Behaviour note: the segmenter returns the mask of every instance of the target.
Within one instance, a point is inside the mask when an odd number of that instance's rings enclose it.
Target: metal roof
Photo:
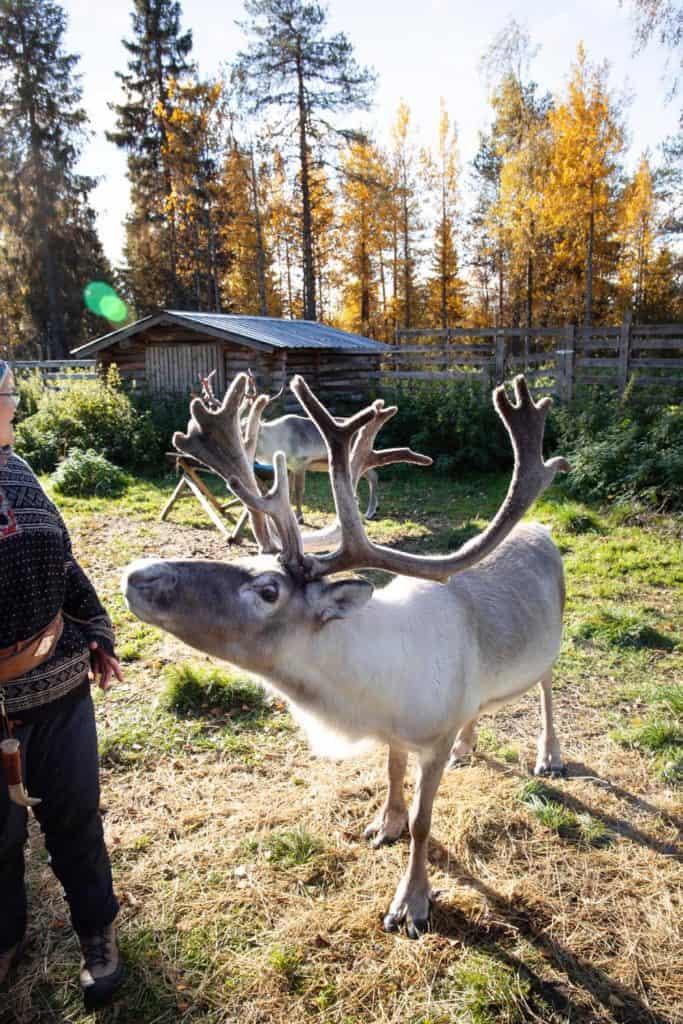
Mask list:
[[[185,326],[200,333],[204,330],[212,336],[240,342],[253,348],[334,350],[352,353],[381,353],[389,347],[360,335],[348,333],[318,322],[301,320],[288,320],[275,318],[167,310],[162,310],[157,313],[90,341],[71,353],[85,356],[111,346],[128,337],[157,324],[172,323]]]

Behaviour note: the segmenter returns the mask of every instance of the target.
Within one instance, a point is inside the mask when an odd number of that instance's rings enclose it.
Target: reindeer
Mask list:
[[[215,468],[249,509],[262,554],[234,564],[207,561],[151,560],[133,563],[124,573],[122,587],[129,608],[139,617],[172,633],[190,645],[258,675],[288,700],[312,737],[334,734],[352,743],[370,739],[388,746],[388,794],[365,834],[378,846],[398,839],[408,824],[411,838],[408,864],[384,920],[385,930],[396,931],[404,922],[409,936],[417,937],[428,927],[431,899],[426,857],[433,802],[455,738],[467,732],[478,716],[519,696],[540,680],[546,714],[536,770],[559,760],[559,748],[552,723],[551,672],[560,649],[564,592],[562,560],[545,527],[519,520],[560,471],[570,468],[562,457],[543,462],[542,443],[549,398],[533,403],[523,377],[515,379],[516,404],[511,403],[502,386],[494,391],[494,403],[511,439],[516,463],[506,498],[488,527],[449,556],[421,556],[377,545],[366,537],[354,490],[361,471],[397,461],[415,461],[406,450],[374,451],[374,436],[395,410],[377,402],[346,420],[334,419],[299,376],[291,382],[292,391],[326,439],[340,538],[338,549],[319,555],[305,553],[303,536],[290,506],[284,454],[275,454],[275,482],[269,494],[260,496],[251,466],[259,415],[252,409],[243,441],[239,427],[239,409],[247,383],[243,374],[234,380],[219,410],[211,411],[195,398],[187,433],[174,435],[174,446]],[[375,567],[398,575],[380,591],[361,578],[329,579],[339,572]],[[403,785],[408,755],[417,756],[418,778],[410,813],[404,801]]]
[[[276,451],[283,451],[286,456],[288,470],[290,474],[292,498],[296,509],[297,521],[303,523],[302,503],[305,490],[306,471],[328,472],[327,452],[324,440],[315,424],[309,417],[292,414],[288,414],[271,421],[262,422],[255,451],[255,457],[261,462],[272,464]],[[369,488],[369,495],[365,518],[369,520],[374,518],[379,508],[378,493],[378,475],[374,469],[368,469],[365,475]],[[247,374],[248,380],[245,396],[245,406],[250,409],[259,396],[254,375],[250,369]],[[215,409],[219,404],[214,396],[210,374],[208,378],[202,378],[203,395]],[[262,411],[281,397],[284,391],[284,387],[263,405]]]

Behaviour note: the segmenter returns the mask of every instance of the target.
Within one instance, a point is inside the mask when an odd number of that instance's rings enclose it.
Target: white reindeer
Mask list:
[[[536,680],[541,682],[546,714],[536,770],[559,764],[559,749],[553,728],[550,698],[551,671],[560,649],[564,590],[562,562],[546,528],[518,521],[566,463],[561,457],[543,462],[542,439],[549,398],[534,405],[523,378],[515,379],[516,405],[511,404],[501,386],[493,399],[512,441],[516,462],[507,496],[489,526],[450,556],[418,556],[377,545],[366,537],[354,494],[358,476],[365,468],[410,458],[411,452],[373,450],[375,434],[395,409],[384,409],[380,401],[345,421],[335,420],[298,377],[290,387],[327,441],[341,544],[333,553],[309,556],[290,505],[284,454],[275,455],[275,485],[266,497],[259,494],[251,465],[258,415],[252,410],[244,444],[239,431],[239,410],[247,378],[236,377],[219,410],[211,411],[195,398],[187,434],[174,434],[175,447],[214,467],[251,510],[253,528],[264,554],[233,564],[205,561],[150,560],[135,563],[126,570],[122,586],[129,607],[137,616],[174,634],[188,644],[260,676],[289,701],[312,735],[322,728],[352,742],[370,740],[388,745],[389,794],[367,831],[377,845],[397,839],[409,823],[411,840],[409,861],[383,924],[390,931],[405,922],[409,936],[416,937],[428,927],[431,893],[425,864],[433,801],[454,740],[467,734],[477,717],[524,693]],[[328,579],[333,573],[369,566],[400,574],[381,591],[360,578]],[[410,814],[404,802],[403,787],[407,756],[417,755],[418,779]]]
[[[295,507],[298,522],[303,523],[302,503],[305,491],[306,472],[328,472],[328,460],[325,442],[318,428],[309,417],[292,414],[288,414],[273,420],[261,422],[255,453],[256,460],[272,465],[276,451],[284,451],[290,475],[292,502]],[[368,469],[365,474],[369,489],[368,503],[364,517],[369,520],[374,518],[379,508],[378,491],[378,475],[374,469]],[[250,408],[258,396],[255,379],[252,372],[248,370],[248,382],[245,399]],[[275,402],[283,392],[283,388],[272,398],[268,399],[268,404]]]

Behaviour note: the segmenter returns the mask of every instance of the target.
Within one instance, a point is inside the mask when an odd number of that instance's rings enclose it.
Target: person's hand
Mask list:
[[[105,691],[111,687],[112,674],[119,682],[123,682],[123,675],[120,663],[116,658],[100,647],[96,641],[91,641],[89,645],[90,649],[90,656],[92,672],[101,689]]]

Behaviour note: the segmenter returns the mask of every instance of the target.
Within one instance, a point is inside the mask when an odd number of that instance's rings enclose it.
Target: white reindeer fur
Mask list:
[[[386,743],[390,749],[388,799],[366,832],[378,844],[398,838],[408,821],[402,786],[406,754],[416,752],[420,776],[410,817],[411,851],[407,869],[397,889],[384,925],[391,931],[403,920],[413,938],[426,927],[431,899],[425,859],[432,803],[451,746],[457,734],[487,710],[493,710],[543,680],[544,730],[538,747],[541,768],[559,764],[559,749],[552,726],[550,671],[560,649],[564,588],[561,558],[546,529],[535,523],[518,525],[488,557],[443,585],[400,576],[373,594],[360,583],[297,582],[269,555],[245,565],[151,561],[131,565],[122,582],[132,612],[174,633],[188,643],[260,676],[291,703],[293,712],[305,728],[316,751],[335,757],[357,752],[370,743]],[[277,584],[275,604],[262,596]]]
[[[550,669],[560,650],[563,597],[562,561],[547,529],[538,523],[518,525],[500,547],[471,571],[457,575],[444,585],[399,576],[378,592],[357,614],[331,622],[316,632],[294,630],[283,638],[266,681],[287,696],[315,751],[334,757],[357,752],[359,744],[382,743],[408,751],[423,750],[445,735],[454,734],[473,718],[526,691]]]

